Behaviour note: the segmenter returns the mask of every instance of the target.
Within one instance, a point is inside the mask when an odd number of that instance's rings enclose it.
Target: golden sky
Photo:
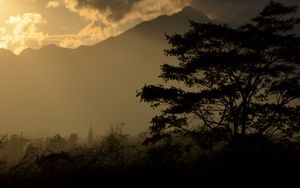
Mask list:
[[[270,1],[268,0],[170,0],[0,0],[0,48],[8,49],[17,54],[26,48],[39,48],[48,44],[55,44],[62,47],[72,48],[76,48],[82,45],[91,45],[99,42],[111,36],[117,35],[143,21],[152,19],[160,15],[172,14],[179,11],[185,6],[190,5],[207,15],[209,18],[232,23],[241,23],[247,21],[251,16],[255,16],[262,7]],[[299,5],[299,0],[278,0],[281,2],[293,5]]]
[[[8,49],[17,54],[28,47],[37,48],[49,44],[56,44],[62,47],[75,48],[84,45],[91,45],[109,37],[114,36],[143,21],[151,19],[164,14],[171,14],[180,10],[184,7],[189,4],[189,0],[0,0],[0,48]]]

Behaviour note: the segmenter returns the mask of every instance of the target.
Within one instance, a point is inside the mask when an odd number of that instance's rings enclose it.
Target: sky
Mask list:
[[[83,48],[74,52],[51,47],[44,51],[29,50],[18,58],[1,50],[0,75],[0,105],[0,132],[15,132],[20,130],[37,135],[74,131],[85,135],[88,126],[93,125],[95,131],[102,132],[106,130],[108,126],[124,122],[129,132],[144,130],[154,113],[148,104],[141,103],[136,97],[136,91],[143,87],[145,83],[158,82],[159,69],[160,65],[169,61],[162,50],[168,45],[162,42],[164,28],[168,26],[163,16],[162,22],[158,21],[154,22],[159,24],[142,25],[134,32],[129,32],[125,35],[92,48]],[[83,45],[92,45],[100,42],[108,37],[115,36],[144,21],[153,19],[161,15],[170,15],[179,11],[186,6],[191,6],[206,15],[212,20],[240,24],[245,22],[258,13],[268,1],[262,0],[0,0],[0,47],[13,51],[16,55],[26,48],[40,48],[46,45],[53,44],[67,48],[76,48]],[[183,25],[170,21],[171,32],[176,32],[177,27],[182,29]],[[287,4],[300,4],[295,0],[282,0]],[[149,37],[149,33],[161,33],[161,37]],[[179,18],[175,16],[170,20]]]
[[[116,36],[137,24],[143,21],[152,19],[160,15],[169,15],[179,11],[186,6],[190,5],[207,15],[211,19],[237,23],[245,21],[250,17],[255,15],[268,1],[264,0],[8,0],[0,0],[0,48],[8,49],[18,54],[28,47],[36,49],[49,44],[55,44],[62,47],[69,48],[76,48],[83,45],[92,45],[112,36]],[[297,4],[297,0],[282,0],[281,2],[292,4]]]
[[[149,20],[161,15],[174,13],[179,11],[184,7],[188,5],[190,1],[184,0],[8,0],[0,0],[0,48],[5,48],[11,50],[17,54],[28,47],[34,48],[38,48],[45,45],[54,43],[62,47],[71,48],[75,48],[84,45],[89,45],[94,44],[109,37],[117,35],[124,31],[145,20]]]

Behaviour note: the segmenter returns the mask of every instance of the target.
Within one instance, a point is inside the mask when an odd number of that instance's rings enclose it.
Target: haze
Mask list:
[[[149,0],[117,1],[95,0],[91,1],[79,0],[12,0],[8,1],[0,0],[0,49],[0,84],[1,89],[0,96],[0,133],[23,133],[29,135],[69,134],[75,132],[85,136],[90,126],[98,133],[103,133],[111,126],[123,123],[126,132],[135,134],[147,130],[150,121],[155,112],[136,98],[136,92],[146,83],[157,83],[161,64],[177,61],[166,57],[163,52],[168,46],[164,39],[164,34],[182,33],[188,30],[188,20],[194,20],[204,22],[226,22],[238,24],[254,16],[267,1],[260,0],[246,1],[230,0],[226,1],[190,0]],[[298,4],[295,0],[281,1],[290,4]]]

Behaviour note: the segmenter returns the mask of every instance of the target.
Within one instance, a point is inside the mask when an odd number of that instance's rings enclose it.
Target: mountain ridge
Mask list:
[[[83,135],[87,132],[89,124],[93,123],[95,132],[106,132],[110,126],[125,122],[125,132],[136,133],[147,130],[149,123],[155,112],[147,104],[141,103],[136,97],[136,91],[143,87],[145,83],[158,83],[162,81],[157,77],[160,73],[160,66],[165,63],[176,63],[177,59],[164,57],[163,50],[169,47],[167,42],[164,38],[164,32],[175,33],[181,33],[187,31],[189,27],[188,20],[197,18],[201,21],[209,21],[203,14],[191,8],[186,8],[177,13],[169,16],[160,16],[153,20],[142,23],[115,37],[109,38],[95,45],[82,47],[75,49],[62,48],[55,45],[49,45],[37,50],[33,49],[28,49],[15,58],[2,58],[2,62],[9,62],[13,61],[17,63],[2,63],[0,71],[0,87],[4,89],[0,94],[0,102],[2,106],[0,110],[0,123],[7,126],[0,127],[0,132],[7,130],[29,132],[42,132],[47,129],[50,134],[59,133],[66,134],[77,132]]]
[[[93,45],[84,45],[74,49],[61,47],[54,44],[50,44],[42,47],[39,49],[34,49],[28,48],[19,54],[19,56],[29,53],[41,51],[45,51],[47,49],[56,49],[58,52],[58,48],[70,50],[76,50],[86,48],[92,48],[96,46],[102,45],[102,43],[106,43],[108,41],[117,39],[131,32],[140,33],[147,32],[148,34],[148,38],[152,36],[146,31],[150,28],[147,25],[154,23],[156,24],[155,27],[159,25],[164,25],[164,30],[168,30],[166,31],[161,30],[155,33],[157,39],[158,34],[162,39],[164,37],[164,33],[171,34],[173,34],[170,32],[176,30],[173,24],[170,28],[170,24],[166,23],[170,21],[169,19],[173,17],[177,20],[172,22],[176,22],[180,23],[177,27],[177,31],[175,32],[181,33],[185,31],[189,25],[188,20],[186,20],[187,17],[193,20],[202,22],[206,22],[210,21],[208,17],[190,6],[186,6],[180,11],[171,15],[162,15],[155,18],[154,19],[142,22],[131,28],[125,31],[117,36],[113,36],[106,39]],[[143,27],[146,25],[146,28]],[[180,20],[180,22],[177,21]]]

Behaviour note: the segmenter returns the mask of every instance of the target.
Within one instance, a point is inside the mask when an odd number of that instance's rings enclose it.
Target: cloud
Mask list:
[[[96,43],[100,40],[102,40],[111,36],[117,29],[114,28],[118,27],[112,23],[106,23],[106,24],[99,21],[92,21],[85,27],[76,34],[68,36],[63,40],[59,43],[61,47],[70,48],[76,48],[82,45],[88,45]]]
[[[97,9],[101,12],[104,12],[109,11],[110,13],[108,17],[108,18],[112,20],[116,20],[116,21],[121,19],[127,14],[132,11],[139,2],[144,1],[142,0],[78,0],[78,6],[81,7],[91,7]]]
[[[141,22],[149,20],[161,15],[169,15],[179,11],[187,5],[191,5],[205,14],[210,18],[225,22],[242,23],[249,20],[249,18],[257,14],[269,0],[175,0],[23,0],[28,6],[24,6],[24,10],[30,12],[36,12],[38,9],[40,13],[29,13],[10,17],[4,25],[0,26],[0,47],[12,50],[17,54],[27,47],[32,47],[37,48],[43,45],[52,43],[69,48],[76,48],[82,45],[93,45],[109,37],[118,35],[123,32]],[[298,0],[281,0],[280,2],[291,4],[299,4]],[[42,14],[49,22],[46,27],[40,27],[41,24],[46,24]],[[22,2],[18,0],[14,0],[12,4],[16,4]],[[72,28],[67,30],[63,30],[64,27]]]
[[[148,14],[146,13],[156,12],[161,14],[162,13],[167,13],[163,11],[165,11],[169,10],[174,11],[178,10],[178,7],[182,8],[187,5],[189,4],[190,0],[77,0],[78,2],[77,6],[79,9],[82,8],[93,8],[97,10],[101,13],[105,13],[107,15],[107,19],[111,21],[118,21],[125,18],[133,12],[142,12]]]
[[[59,43],[63,47],[75,48],[81,45],[89,45],[94,44],[111,36],[117,35],[135,25],[143,21],[152,19],[158,16],[166,14],[171,14],[179,11],[190,3],[190,0],[77,0],[61,0],[64,4],[65,7],[71,11],[75,12],[87,21],[87,25],[78,32],[78,33],[68,37]]]
[[[23,50],[29,46],[37,46],[41,44],[43,40],[47,37],[47,35],[39,31],[37,25],[41,24],[45,24],[46,22],[39,13],[26,13],[22,15],[13,16],[9,17],[4,26],[0,28],[0,48],[4,48],[13,50],[14,53],[18,54]]]
[[[24,0],[32,3],[30,5],[39,7],[40,13],[31,13],[10,17],[6,23],[0,29],[0,47],[10,49],[16,53],[20,53],[24,49],[28,47],[34,48],[38,48],[44,45],[52,43],[68,48],[76,48],[82,45],[93,45],[109,37],[118,35],[123,32],[141,22],[152,19],[161,15],[169,15],[179,11],[190,3],[191,0]],[[72,26],[70,23],[80,22],[82,28],[63,33],[61,29],[54,30],[53,28],[58,27],[54,22],[53,17],[60,19],[56,16],[59,14],[64,15],[73,15],[74,19],[68,17],[68,21],[72,22],[58,20],[59,24],[65,22],[64,26]],[[50,18],[46,18],[49,20],[48,26],[40,28],[40,24],[46,23],[42,15],[50,17],[53,14],[58,14]],[[45,32],[51,32],[46,35]],[[63,16],[61,19],[66,19]],[[76,19],[79,21],[74,21]]]
[[[49,1],[46,6],[48,8],[55,8],[60,7],[61,4],[60,1]]]
[[[269,0],[250,0],[252,1],[246,0],[192,0],[191,5],[207,15],[209,17],[212,19],[228,22],[232,22],[241,23],[250,20],[248,19],[254,16],[267,4],[268,4]],[[281,0],[280,2],[290,5],[299,5],[299,1],[297,0]]]

